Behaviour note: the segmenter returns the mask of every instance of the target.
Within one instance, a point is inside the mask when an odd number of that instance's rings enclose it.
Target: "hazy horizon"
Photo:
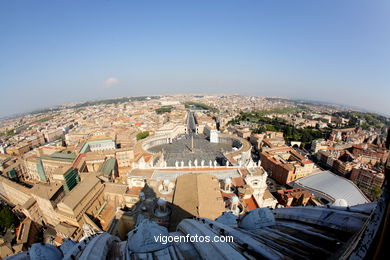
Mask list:
[[[300,98],[295,98],[284,96],[266,95],[260,96],[262,95],[257,95],[234,93],[184,93],[164,94],[156,93],[155,94],[145,95],[139,94],[141,95],[130,95],[107,97],[86,99],[69,102],[40,107],[37,107],[26,111],[22,111],[17,113],[5,115],[0,115],[0,119],[9,118],[16,116],[34,113],[41,110],[49,109],[64,106],[68,106],[74,104],[80,104],[92,101],[97,101],[104,100],[125,98],[129,97],[156,96],[189,95],[234,95],[248,96],[269,97],[287,99],[294,101],[304,101],[308,102],[326,104],[324,105],[342,106],[350,109],[354,111],[358,111],[371,113],[375,113],[390,117],[390,114],[383,113],[379,111],[368,110],[363,107],[345,104],[337,103],[329,101],[308,99]]]
[[[390,115],[390,1],[348,1],[283,1],[278,2],[242,1],[159,1],[138,2],[120,1],[68,1],[64,2],[40,1],[1,1],[0,7],[0,89],[3,98],[0,104],[0,117],[68,103],[124,96],[197,93],[214,93],[286,97],[342,104]]]

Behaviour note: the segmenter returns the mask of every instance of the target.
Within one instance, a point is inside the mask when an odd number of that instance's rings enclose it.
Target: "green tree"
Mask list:
[[[173,107],[174,106],[162,106],[161,108],[155,109],[155,111],[157,114],[170,113],[172,111]]]
[[[304,130],[302,136],[301,141],[304,142],[311,142],[313,140],[313,136],[311,135],[311,131],[309,130]]]
[[[374,187],[371,192],[372,192],[372,196],[373,200],[375,200],[379,198],[382,192],[381,188],[377,187]]]
[[[149,136],[149,132],[147,131],[143,131],[138,133],[137,133],[136,137],[137,141],[140,140],[141,140]]]
[[[9,228],[12,224],[16,224],[18,221],[18,220],[11,210],[10,210],[8,206],[4,206],[0,211],[0,225],[2,229],[7,228]]]
[[[285,132],[285,137],[287,138],[291,138],[292,134],[292,128],[289,126],[287,126]]]

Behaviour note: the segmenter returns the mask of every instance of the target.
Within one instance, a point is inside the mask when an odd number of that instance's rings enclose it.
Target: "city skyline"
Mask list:
[[[342,108],[346,110],[361,112],[366,113],[373,113],[387,117],[389,118],[390,114],[383,113],[379,111],[376,111],[357,106],[326,101],[287,97],[283,96],[276,96],[268,95],[270,96],[250,95],[244,95],[237,93],[178,93],[174,94],[162,94],[140,95],[134,95],[111,97],[106,97],[80,100],[72,102],[58,104],[49,106],[45,106],[39,107],[25,111],[20,112],[6,115],[0,115],[0,119],[6,119],[15,118],[26,115],[38,113],[46,113],[45,111],[60,109],[64,107],[72,107],[77,106],[81,104],[87,104],[91,102],[110,101],[119,100],[127,98],[129,99],[139,97],[172,97],[176,96],[180,97],[185,96],[211,96],[215,96],[213,97],[222,96],[252,97],[261,98],[273,98],[282,99],[286,101],[291,101],[295,103],[308,103],[314,105],[316,104],[321,105],[328,105],[335,108]]]
[[[228,1],[182,3],[174,1],[152,4],[117,1],[52,3],[45,1],[31,3],[22,1],[17,3],[5,2],[0,3],[0,29],[2,36],[0,43],[0,88],[4,99],[0,106],[0,117],[46,107],[89,100],[128,96],[185,93],[217,93],[288,97],[329,102],[362,108],[366,110],[388,114],[390,107],[388,100],[390,96],[388,71],[390,71],[389,4],[385,2],[354,1],[313,3],[309,1],[272,3],[250,1],[243,3]]]
[[[353,254],[361,249],[355,237],[374,225],[379,210],[385,214],[383,203],[388,194],[386,178],[388,174],[389,142],[387,129],[390,125],[390,119],[379,115],[350,111],[324,104],[292,101],[284,99],[233,95],[167,95],[136,97],[81,103],[5,120],[0,127],[0,258],[15,255],[15,259],[38,255],[52,259],[90,259],[114,259],[135,254],[131,259],[142,256],[172,259],[183,259],[189,256],[199,259],[243,259],[248,256],[259,257],[258,252],[241,250],[244,241],[249,245],[264,238],[273,244],[262,244],[266,249],[277,257],[264,254],[264,259],[295,259],[337,258],[341,254]],[[180,233],[187,234],[236,234],[222,244],[206,240],[191,248],[165,242],[165,237]],[[314,222],[316,231],[302,237],[302,230],[312,230]],[[324,236],[330,237],[335,243],[323,243]],[[160,239],[150,246],[154,235],[159,235]],[[370,244],[362,237],[365,249]],[[224,253],[215,258],[217,252]],[[302,241],[303,247],[295,241]],[[257,233],[261,229],[267,233]]]

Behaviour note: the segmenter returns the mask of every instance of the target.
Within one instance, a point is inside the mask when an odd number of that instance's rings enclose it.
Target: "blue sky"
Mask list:
[[[271,95],[327,101],[358,106],[390,115],[390,1],[337,0],[333,1],[237,1],[222,0],[218,1],[148,1],[38,1],[2,0],[0,6],[0,116],[55,105],[98,98],[173,93],[227,93]]]

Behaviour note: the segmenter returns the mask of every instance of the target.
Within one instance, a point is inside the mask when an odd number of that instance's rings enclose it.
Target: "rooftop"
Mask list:
[[[76,155],[71,153],[68,153],[56,152],[48,156],[41,156],[40,158],[44,160],[50,160],[63,161],[72,162],[76,159]]]
[[[311,191],[317,191],[328,195],[335,199],[345,199],[350,206],[367,203],[370,202],[358,187],[352,182],[342,177],[336,175],[329,171],[323,171],[310,176],[299,179],[294,182],[294,186],[302,187]]]
[[[225,209],[222,196],[220,192],[218,179],[206,173],[190,173],[177,178],[173,202],[173,204],[179,208],[178,210],[173,209],[172,217],[174,223],[181,219],[185,215],[191,214],[190,215],[198,217],[206,217],[214,219],[220,215]],[[179,211],[185,211],[184,213]]]
[[[112,158],[108,159],[104,162],[99,171],[103,173],[104,176],[108,177],[109,175],[115,167],[116,161],[116,159],[115,158]]]
[[[52,182],[51,184],[47,184],[39,183],[34,185],[33,188],[30,189],[31,194],[42,198],[49,199],[50,199],[62,188],[62,184],[57,182]]]
[[[90,192],[96,185],[101,184],[101,181],[93,174],[88,174],[88,175],[84,177],[78,185],[67,194],[64,198],[58,205],[63,204],[72,210],[74,210],[81,200],[83,200]]]
[[[128,241],[121,241],[117,238],[106,233],[97,234],[66,249],[62,254],[66,257],[73,255],[75,259],[118,259],[130,253],[134,259],[261,259],[347,259],[356,253],[356,237],[359,238],[360,231],[369,219],[372,211],[375,207],[375,202],[365,206],[357,206],[349,208],[341,207],[304,207],[282,208],[271,211],[266,208],[253,210],[238,219],[232,214],[226,213],[214,221],[206,218],[185,219],[180,222],[175,232],[168,233],[165,228],[147,220],[142,221],[135,229],[128,234]],[[188,234],[192,236],[201,234],[205,236],[232,236],[234,241],[223,243],[197,243],[192,241],[184,242],[163,243],[155,241],[152,237],[160,234],[170,236],[180,235],[184,236]],[[17,259],[31,259],[21,253]],[[42,247],[42,252],[48,255],[43,245],[37,244]]]

